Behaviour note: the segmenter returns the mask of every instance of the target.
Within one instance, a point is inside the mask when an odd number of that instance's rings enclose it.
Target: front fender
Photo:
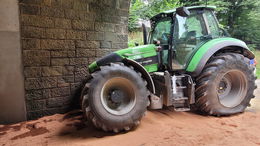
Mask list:
[[[109,54],[106,56],[92,63],[88,66],[89,70],[90,73],[94,72],[98,67],[107,65],[108,64],[115,62],[122,62],[123,58],[117,54],[116,53],[113,53]]]
[[[141,73],[143,78],[145,79],[147,83],[147,87],[150,92],[154,94],[155,94],[155,88],[154,83],[151,76],[150,75],[147,71],[142,65],[135,61],[130,59],[125,58],[123,61],[123,63],[127,65],[128,66],[133,66],[135,70],[136,70]]]

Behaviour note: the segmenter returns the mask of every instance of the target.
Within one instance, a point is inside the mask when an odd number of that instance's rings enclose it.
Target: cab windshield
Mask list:
[[[151,45],[154,41],[160,41],[160,45],[168,45],[170,36],[171,28],[171,23],[172,21],[170,17],[166,18],[165,18],[157,22],[156,23],[154,27],[151,32],[151,36],[150,41]]]

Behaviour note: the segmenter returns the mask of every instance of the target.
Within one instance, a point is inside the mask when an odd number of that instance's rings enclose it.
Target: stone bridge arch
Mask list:
[[[18,5],[19,11],[20,33],[20,50],[22,67],[21,72],[24,81],[23,86],[18,88],[24,88],[25,94],[12,96],[14,102],[16,98],[23,98],[25,102],[27,119],[33,119],[47,115],[66,112],[71,109],[71,104],[78,102],[73,96],[80,84],[87,74],[87,65],[98,58],[115,50],[127,47],[127,43],[128,39],[127,34],[128,16],[130,0],[17,0],[10,0],[15,2],[11,6]],[[17,88],[15,85],[7,88]],[[8,120],[5,122],[13,122]]]

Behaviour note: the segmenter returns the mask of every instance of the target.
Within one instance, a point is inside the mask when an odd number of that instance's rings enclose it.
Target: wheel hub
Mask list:
[[[118,104],[122,103],[124,98],[125,98],[124,92],[121,90],[115,89],[117,90],[112,91],[111,95],[109,96],[111,97],[111,101],[117,104]]]
[[[223,98],[224,97],[230,92],[231,88],[231,82],[228,78],[224,77],[222,77],[224,78],[220,81],[218,89],[218,93],[220,98]]]
[[[222,105],[226,107],[234,107],[238,105],[242,102],[246,95],[247,89],[247,80],[243,72],[242,72],[238,70],[231,70],[225,74],[219,82],[218,86],[217,87],[217,92],[219,100]]]
[[[133,88],[133,85],[131,81],[125,78],[119,77],[115,77],[110,79],[103,85],[103,87],[101,91],[101,101],[104,108],[110,113],[116,115],[122,115],[127,113],[131,111],[133,108],[136,102],[136,99],[135,90],[138,90]]]

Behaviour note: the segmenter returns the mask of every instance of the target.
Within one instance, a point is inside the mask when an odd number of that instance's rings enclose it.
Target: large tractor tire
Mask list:
[[[232,53],[226,53],[211,57],[205,66],[200,76],[196,80],[197,82],[195,94],[196,94],[196,106],[200,112],[210,115],[219,116],[231,115],[244,112],[245,108],[250,105],[250,100],[254,97],[253,92],[256,87],[255,82],[256,77],[253,72],[254,68],[250,63],[249,59],[240,54]]]
[[[109,66],[104,66],[98,71],[92,74],[92,77],[85,86],[82,92],[81,98],[82,100],[82,109],[87,120],[93,123],[94,126],[105,131],[111,131],[118,132],[124,130],[128,131],[138,125],[140,121],[147,109],[148,101],[148,91],[146,87],[146,83],[141,76],[141,74],[137,72],[133,69],[123,65],[124,64],[112,64]]]

